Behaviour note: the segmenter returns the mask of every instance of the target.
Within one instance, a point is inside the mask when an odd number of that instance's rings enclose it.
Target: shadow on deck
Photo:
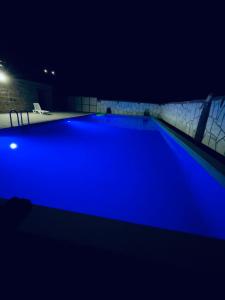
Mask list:
[[[215,291],[215,286],[223,282],[225,273],[225,243],[222,241],[137,225],[51,209],[33,206],[29,201],[14,199],[6,202],[1,201],[0,212],[1,228],[0,232],[1,246],[1,274],[6,282],[10,283],[11,287],[17,284],[24,286],[24,289],[33,288],[33,293],[49,290],[51,295],[56,294],[62,289],[63,293],[67,292],[72,295],[89,294],[92,298],[95,293],[103,293],[106,299],[124,297],[134,296],[138,299],[150,298],[155,295],[170,296],[171,292],[182,293],[180,300],[190,292],[190,296],[198,291],[202,297],[211,287]],[[96,235],[90,238],[88,234]],[[88,244],[88,240],[95,241]]]

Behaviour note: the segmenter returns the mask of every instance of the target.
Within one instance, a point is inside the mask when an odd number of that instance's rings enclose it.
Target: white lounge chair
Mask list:
[[[45,110],[42,110],[39,103],[33,103],[34,106],[33,113],[45,114],[49,114],[49,111]]]

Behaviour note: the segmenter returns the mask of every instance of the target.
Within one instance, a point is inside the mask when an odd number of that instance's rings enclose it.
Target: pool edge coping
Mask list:
[[[176,132],[167,126],[162,122],[159,119],[153,118],[157,125],[176,141],[178,145],[179,145],[188,152],[188,154],[198,162],[207,172],[210,175],[214,178],[225,188],[225,175],[221,172],[216,164],[220,165],[220,169],[221,169],[225,166],[224,165],[210,155],[201,149],[193,143],[192,143],[183,136],[177,132]]]
[[[95,114],[96,113],[83,113],[85,114],[74,116],[70,116],[58,119],[42,121],[42,122],[29,123],[18,126],[8,127],[0,127],[0,132],[5,130],[9,130],[10,128],[10,130],[14,129],[23,128],[25,127],[26,128],[30,126],[35,126],[39,125],[46,124],[54,122],[59,122],[65,120],[71,119],[75,119],[84,117]]]

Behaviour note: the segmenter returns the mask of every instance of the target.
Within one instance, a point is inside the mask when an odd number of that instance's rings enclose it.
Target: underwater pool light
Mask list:
[[[8,146],[13,150],[14,150],[18,148],[18,145],[16,143],[12,143]]]

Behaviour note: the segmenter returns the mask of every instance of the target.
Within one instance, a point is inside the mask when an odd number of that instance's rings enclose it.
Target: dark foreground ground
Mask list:
[[[109,299],[127,299],[131,298],[138,299],[202,299],[207,296],[211,299],[221,299],[225,293],[225,271],[223,257],[224,242],[215,243],[217,247],[211,247],[211,243],[204,243],[204,249],[197,249],[205,257],[210,257],[210,261],[206,262],[203,268],[195,267],[195,263],[192,259],[192,254],[188,255],[188,250],[184,258],[190,261],[191,269],[181,268],[172,264],[168,257],[168,262],[154,261],[154,258],[147,260],[140,257],[133,257],[122,254],[117,254],[92,247],[84,247],[73,243],[20,232],[16,229],[33,208],[28,202],[21,202],[13,201],[0,206],[1,254],[1,291],[8,295],[13,294],[20,298],[22,294],[31,299],[37,297],[38,299],[48,297],[52,299],[56,297],[63,299],[96,299],[100,298]],[[219,254],[217,258],[216,248]],[[167,249],[164,251],[166,257]]]

